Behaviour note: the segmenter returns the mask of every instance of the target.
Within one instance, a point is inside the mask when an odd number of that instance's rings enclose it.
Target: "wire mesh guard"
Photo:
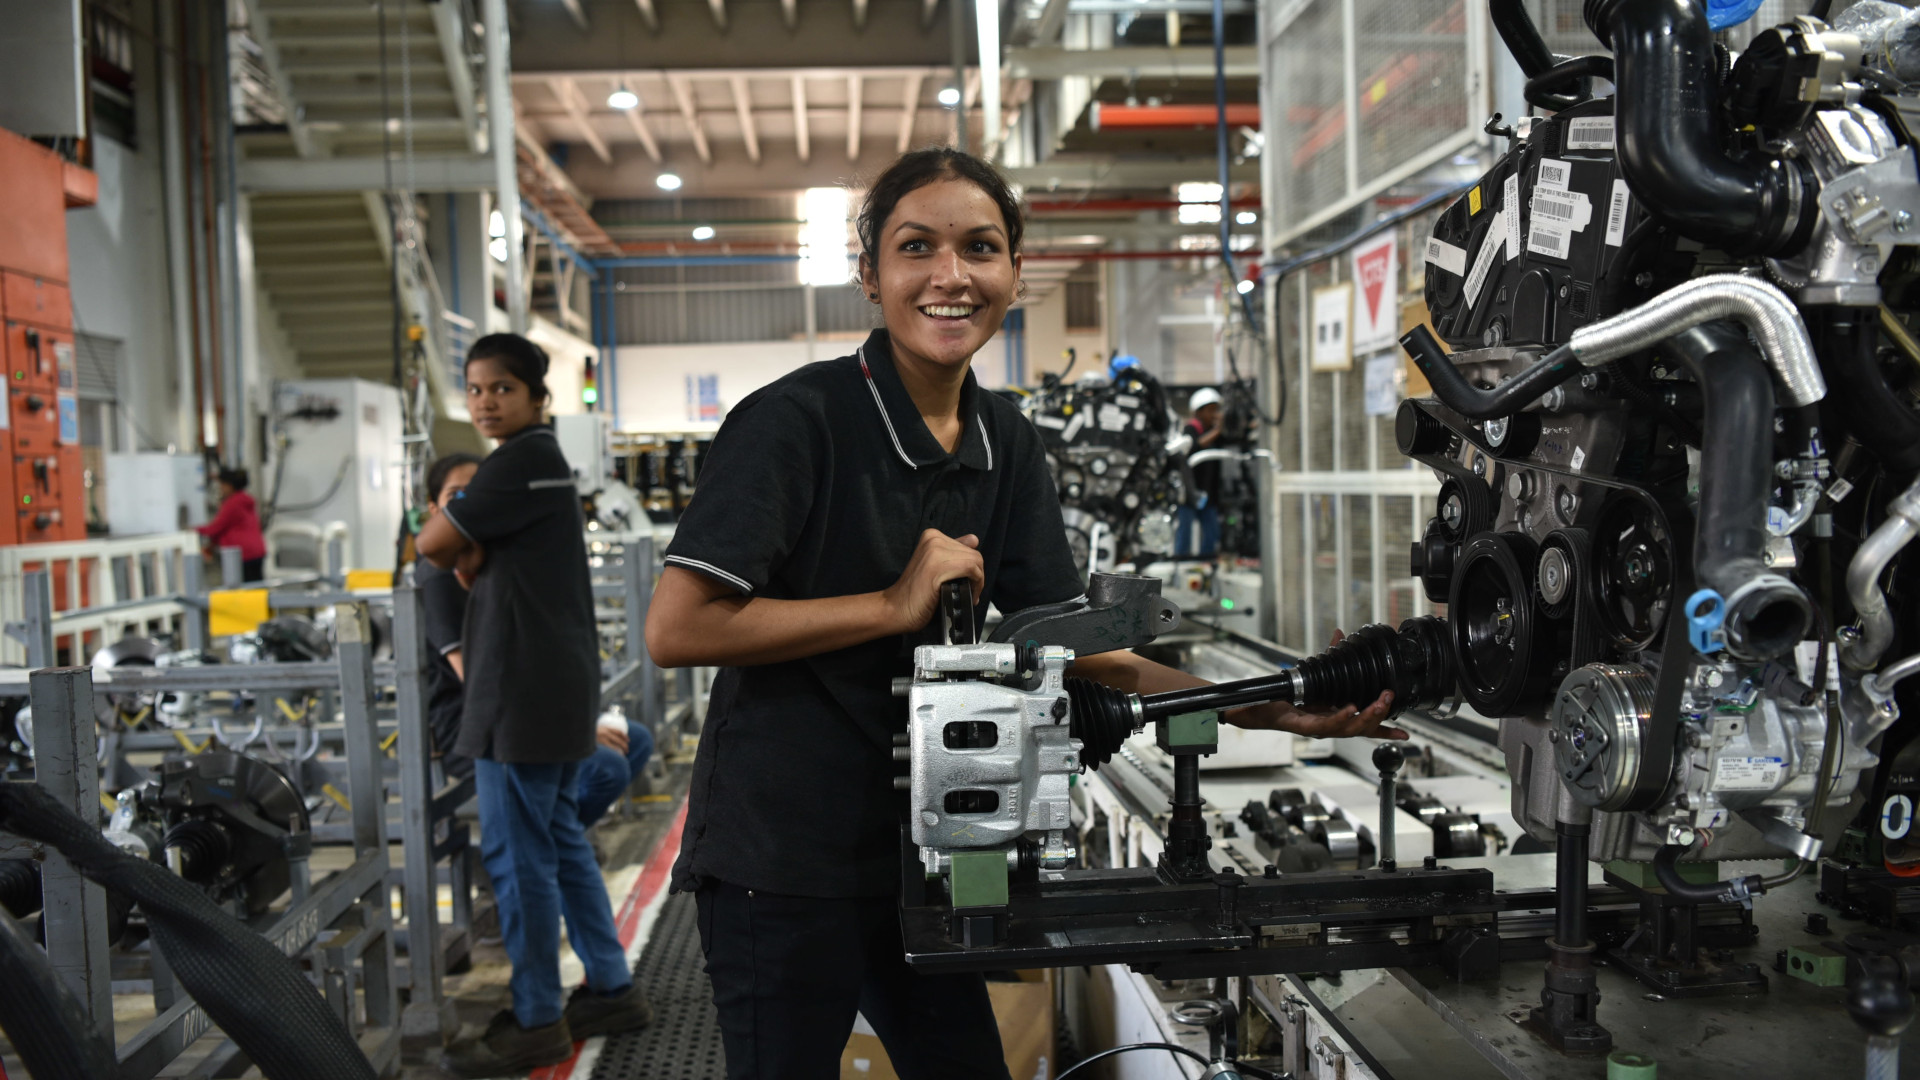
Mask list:
[[[667,897],[651,936],[634,967],[635,983],[647,989],[654,1011],[654,1022],[640,1031],[608,1037],[589,1080],[718,1080],[726,1074],[720,1027],[702,957],[694,894],[683,892]]]

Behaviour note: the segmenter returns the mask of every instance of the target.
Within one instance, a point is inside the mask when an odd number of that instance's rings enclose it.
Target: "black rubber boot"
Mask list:
[[[649,1001],[637,984],[633,984],[622,994],[611,996],[599,995],[584,985],[575,989],[565,1007],[564,1018],[577,1039],[637,1030],[651,1023],[653,1014]]]
[[[457,1039],[444,1054],[442,1065],[446,1070],[469,1080],[491,1077],[507,1076],[566,1061],[573,1053],[574,1037],[565,1016],[553,1024],[531,1029],[520,1027],[511,1009],[504,1009],[495,1015],[482,1033]]]

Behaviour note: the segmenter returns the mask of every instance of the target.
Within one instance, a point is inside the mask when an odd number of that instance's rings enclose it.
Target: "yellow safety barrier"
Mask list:
[[[264,589],[217,590],[209,593],[209,633],[215,637],[249,633],[269,618],[268,592]]]
[[[391,590],[393,586],[393,573],[389,570],[349,569],[345,576],[345,587],[348,591],[371,590]]]

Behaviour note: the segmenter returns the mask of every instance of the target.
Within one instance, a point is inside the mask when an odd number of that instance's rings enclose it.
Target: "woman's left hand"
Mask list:
[[[1360,737],[1391,740],[1406,740],[1411,737],[1405,730],[1385,726],[1394,694],[1384,690],[1373,703],[1362,709],[1355,704],[1339,708],[1307,709],[1283,702],[1276,702],[1228,711],[1222,715],[1229,724],[1248,729],[1280,730],[1312,738]],[[1336,628],[1333,632],[1329,648],[1344,640],[1344,633]]]

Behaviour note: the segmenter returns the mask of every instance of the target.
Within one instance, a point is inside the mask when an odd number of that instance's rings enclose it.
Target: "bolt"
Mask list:
[[[1635,276],[1634,283],[1639,288],[1648,288],[1652,286],[1654,278],[1651,272],[1643,271]]]
[[[1550,742],[1558,743],[1561,737],[1559,730],[1555,729],[1550,731],[1549,737]]]
[[[1902,210],[1894,213],[1893,217],[1895,231],[1906,232],[1912,221],[1912,215],[1908,211]]]
[[[1459,528],[1464,512],[1458,496],[1452,496],[1440,507],[1440,515],[1443,522],[1450,528]]]
[[[1724,674],[1717,669],[1710,669],[1703,671],[1703,683],[1710,688],[1717,688],[1724,684]]]
[[[1577,507],[1577,500],[1573,494],[1563,488],[1559,491],[1556,502],[1556,508],[1563,519],[1571,520]]]
[[[1065,720],[1069,711],[1069,700],[1065,697],[1060,697],[1054,701],[1050,710],[1053,718],[1057,721]]]
[[[1600,380],[1598,373],[1594,372],[1586,372],[1580,378],[1580,383],[1581,387],[1590,390],[1595,389],[1599,386]]]
[[[1481,456],[1476,456],[1472,464],[1472,471],[1476,477],[1485,478],[1487,470],[1487,463],[1485,457]]]
[[[1569,295],[1570,291],[1568,286],[1563,284],[1558,288],[1558,297],[1561,299],[1566,299]]]
[[[1275,879],[1279,876],[1277,865],[1269,863],[1264,866],[1263,873],[1263,877],[1269,879]]]
[[[1433,855],[1429,854],[1423,858],[1423,869],[1430,870],[1437,869],[1437,858]]]

